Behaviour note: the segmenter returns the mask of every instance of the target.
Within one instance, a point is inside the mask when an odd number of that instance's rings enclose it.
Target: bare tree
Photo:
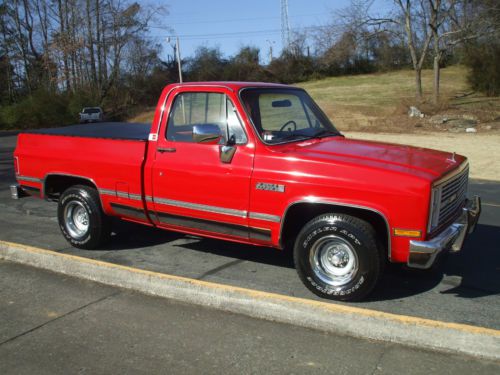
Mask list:
[[[422,101],[423,96],[422,81],[421,75],[431,40],[432,34],[427,32],[427,27],[423,28],[424,34],[423,43],[419,43],[417,34],[415,29],[417,21],[415,1],[407,0],[395,0],[395,1],[401,12],[404,28],[406,35],[407,44],[410,54],[413,67],[415,73],[416,97],[418,101]],[[424,3],[421,0],[420,5],[420,10],[426,15]],[[398,20],[391,20],[391,22],[400,23]]]

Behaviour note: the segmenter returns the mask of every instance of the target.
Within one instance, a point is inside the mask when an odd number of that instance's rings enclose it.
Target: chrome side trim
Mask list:
[[[121,198],[129,199],[129,193],[127,192],[120,191],[116,191],[116,196],[120,197]]]
[[[142,200],[142,196],[139,194],[135,194],[129,193],[128,196],[128,198],[132,200],[136,200],[140,201]]]
[[[116,192],[113,190],[105,189],[101,189],[99,188],[98,190],[101,195],[105,195],[116,196]]]
[[[16,176],[17,180],[21,180],[25,181],[41,183],[43,182],[43,179],[27,176],[18,175]]]
[[[220,207],[202,204],[193,203],[175,200],[170,199],[160,198],[153,197],[153,202],[157,203],[177,207],[191,209],[201,211],[221,214],[243,218],[247,218],[247,211]]]
[[[265,220],[263,221],[278,222],[278,224],[281,220],[281,217],[277,215],[273,215],[269,214],[254,212],[249,212],[248,216],[250,219]]]
[[[99,189],[99,193],[103,195],[116,196],[122,198],[133,200],[141,201],[143,197],[139,194],[135,194],[122,191],[117,191],[109,189]]]
[[[351,204],[337,202],[327,201],[318,201],[300,200],[290,203],[285,210],[281,223],[279,237],[279,244],[282,248],[283,246],[282,240],[283,226],[286,220],[286,216],[288,212],[291,207],[297,204],[303,203],[314,204],[322,204],[334,206],[344,207],[355,208],[372,212],[377,214],[383,218],[386,225],[387,232],[388,246],[388,259],[391,260],[391,236],[389,222],[386,217],[383,213],[375,209],[369,207]]]

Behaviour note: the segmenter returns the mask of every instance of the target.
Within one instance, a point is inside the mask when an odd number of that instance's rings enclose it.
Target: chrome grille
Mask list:
[[[466,198],[468,183],[469,168],[467,167],[459,174],[447,181],[440,187],[439,212],[438,221],[436,227],[439,227],[449,221],[463,205]]]

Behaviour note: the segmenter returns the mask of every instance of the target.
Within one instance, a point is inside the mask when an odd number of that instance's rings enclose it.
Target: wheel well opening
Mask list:
[[[49,200],[53,200],[57,201],[62,193],[67,189],[72,186],[77,185],[83,185],[91,187],[97,189],[97,188],[93,182],[87,179],[80,177],[69,176],[59,175],[50,175],[45,179],[44,188],[44,194],[45,198]]]
[[[386,255],[389,247],[388,228],[385,219],[379,214],[373,211],[360,208],[341,206],[337,205],[314,203],[299,203],[290,207],[285,216],[280,240],[281,246],[285,248],[292,248],[296,237],[305,224],[314,218],[320,215],[329,213],[350,215],[366,221],[372,225],[376,233],[378,241],[383,248]]]

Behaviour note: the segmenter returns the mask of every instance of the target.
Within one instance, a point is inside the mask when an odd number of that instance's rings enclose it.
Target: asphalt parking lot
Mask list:
[[[148,270],[310,299],[318,299],[303,286],[296,275],[290,255],[273,249],[249,246],[184,235],[117,221],[114,226],[115,234],[112,241],[103,249],[91,251],[78,250],[69,246],[60,233],[57,223],[55,204],[32,198],[26,198],[16,201],[10,199],[9,184],[15,181],[12,166],[12,153],[15,146],[15,134],[0,134],[0,239]],[[483,200],[483,211],[477,230],[468,240],[462,252],[443,258],[441,266],[432,271],[416,271],[397,266],[389,267],[375,291],[367,301],[354,305],[381,311],[500,329],[500,182],[470,181],[469,194],[480,194]]]
[[[0,261],[0,373],[5,374],[162,374],[166,373],[179,374],[379,374],[493,374],[500,372],[500,362],[447,353],[415,349],[392,343],[364,340],[246,316],[151,296],[18,264]]]

